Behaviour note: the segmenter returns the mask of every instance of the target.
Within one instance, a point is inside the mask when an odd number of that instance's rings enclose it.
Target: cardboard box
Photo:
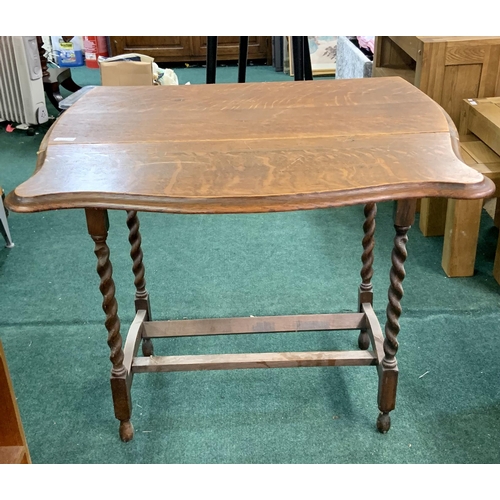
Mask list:
[[[101,82],[103,86],[134,86],[153,85],[153,70],[151,61],[104,61],[100,62]]]

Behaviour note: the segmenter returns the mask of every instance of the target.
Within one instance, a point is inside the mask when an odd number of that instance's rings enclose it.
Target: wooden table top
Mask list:
[[[412,85],[399,78],[370,78],[372,79],[149,87],[96,87],[60,116],[45,137],[40,150],[35,174],[6,197],[6,205],[14,211],[30,212],[63,208],[105,208],[180,213],[233,213],[279,211],[320,208],[413,197],[485,198],[494,192],[494,183],[460,161],[456,131],[441,107]]]

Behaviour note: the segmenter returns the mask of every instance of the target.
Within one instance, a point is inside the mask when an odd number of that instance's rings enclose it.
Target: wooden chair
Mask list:
[[[308,37],[300,36],[291,36],[292,44],[294,71],[294,81],[305,80],[313,80],[309,46],[308,41]],[[207,63],[206,84],[214,84],[216,80],[217,52],[217,36],[209,36],[207,39]],[[238,83],[245,83],[248,52],[249,36],[240,37],[238,67]]]

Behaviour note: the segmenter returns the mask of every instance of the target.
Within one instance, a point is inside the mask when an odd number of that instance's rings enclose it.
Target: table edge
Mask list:
[[[5,197],[5,206],[14,212],[28,213],[64,209],[83,209],[88,208],[186,214],[213,214],[278,212],[319,209],[411,198],[435,197],[461,199],[485,199],[495,193],[495,183],[483,175],[483,181],[471,184],[429,181],[417,184],[406,183],[349,189],[341,191],[330,192],[259,196],[203,198],[162,197],[95,192],[50,194],[33,197],[19,197],[14,190]],[[458,161],[466,165],[461,156],[459,135],[456,127],[450,116],[441,106],[437,105],[447,120],[450,140],[453,152]],[[44,136],[39,148],[35,170],[31,177],[41,169],[45,160],[51,131],[56,124],[57,119]]]
[[[207,198],[180,198],[109,194],[103,202],[103,193],[83,193],[80,198],[78,193],[39,196],[35,198],[20,198],[13,191],[6,196],[5,203],[6,207],[14,212],[27,213],[63,209],[81,209],[90,208],[186,214],[261,213],[319,209],[411,198],[436,197],[463,199],[480,199],[489,197],[495,190],[495,183],[485,176],[481,182],[469,185],[431,182],[422,183],[417,187],[411,183],[355,189],[338,192],[331,192],[242,198],[241,197]]]

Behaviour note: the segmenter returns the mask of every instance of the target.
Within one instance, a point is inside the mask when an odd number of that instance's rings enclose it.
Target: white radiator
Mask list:
[[[0,36],[0,121],[9,121],[25,125],[34,125],[46,122],[48,118],[42,76],[42,72],[36,37],[32,36]]]

